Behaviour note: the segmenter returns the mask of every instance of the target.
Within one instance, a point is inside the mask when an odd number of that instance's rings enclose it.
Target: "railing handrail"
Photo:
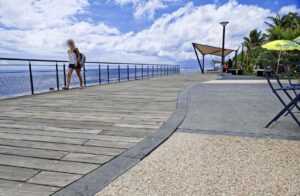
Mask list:
[[[130,81],[130,65],[134,65],[134,80],[147,78],[155,76],[154,72],[155,67],[159,76],[163,76],[171,74],[180,73],[180,65],[164,64],[135,63],[113,62],[104,62],[90,61],[86,64],[94,64],[98,65],[98,76],[99,85],[101,85],[103,80],[102,81],[101,73],[102,71],[101,66],[106,66],[107,72],[107,81],[108,85],[111,82],[110,77],[110,67],[114,67],[117,65],[118,76],[116,77],[120,83],[122,79],[121,76],[121,69],[124,70],[120,65],[125,65],[127,70],[127,80]],[[34,81],[33,66],[32,62],[52,62],[55,68],[56,76],[56,90],[59,91],[61,86],[60,79],[60,74],[61,70],[58,69],[58,65],[63,67],[63,78],[64,86],[66,86],[67,79],[66,76],[66,67],[68,61],[64,60],[50,59],[51,60],[45,59],[37,59],[15,58],[1,58],[0,56],[0,61],[13,61],[26,62],[28,67],[31,94],[33,95],[35,94]],[[83,66],[83,78],[84,84],[86,87],[86,66]],[[138,65],[141,70],[140,76],[137,76],[137,69]],[[152,74],[150,74],[150,66],[152,69]],[[38,66],[43,66],[41,65],[35,65]],[[9,65],[9,63],[4,63]]]
[[[151,65],[168,66],[178,66],[180,65],[172,64],[159,64],[151,63],[153,64],[145,63],[139,63],[121,62],[110,62],[92,61],[88,61],[85,63],[92,64],[105,64],[122,65]],[[37,62],[45,62],[62,63],[66,63],[70,62],[66,60],[48,59],[36,59],[18,58],[6,58],[0,57],[0,62],[1,60],[14,61],[20,61]]]

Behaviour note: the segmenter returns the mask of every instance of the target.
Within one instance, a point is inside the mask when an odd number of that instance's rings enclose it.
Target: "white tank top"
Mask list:
[[[77,60],[76,53],[74,51],[68,50],[68,52],[69,64],[73,64],[76,65],[77,64]]]

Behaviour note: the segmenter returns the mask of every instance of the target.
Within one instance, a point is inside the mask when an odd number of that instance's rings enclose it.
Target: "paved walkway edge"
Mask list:
[[[98,168],[76,181],[59,191],[51,195],[54,196],[93,196],[104,188],[114,180],[123,174],[142,160],[153,151],[160,145],[165,141],[177,130],[184,120],[186,116],[189,102],[190,102],[190,89],[194,86],[192,85],[180,92],[177,98],[177,104],[175,112],[171,115],[169,119],[159,128],[159,130],[150,136],[147,137],[142,141],[133,147],[129,149],[111,161],[101,167]]]

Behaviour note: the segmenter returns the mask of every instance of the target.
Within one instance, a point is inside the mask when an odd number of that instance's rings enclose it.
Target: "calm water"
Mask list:
[[[31,94],[29,71],[25,67],[20,69],[20,67],[13,69],[10,66],[10,70],[0,69],[0,98]],[[49,91],[57,88],[56,74],[55,67],[42,67],[36,68],[32,67],[33,79],[33,84],[35,93]],[[86,81],[87,85],[92,85],[99,84],[99,68],[86,68]],[[118,81],[118,68],[110,68],[109,73],[109,79],[111,82]],[[108,79],[108,73],[106,67],[101,69],[101,83],[107,83]],[[61,66],[59,69],[59,85],[61,89],[64,85],[64,72]],[[120,70],[121,80],[127,80],[127,68],[121,68]],[[79,86],[79,82],[74,71],[71,86],[74,87]],[[130,67],[129,71],[129,75],[132,80],[135,78],[135,69]],[[150,69],[144,68],[143,75],[147,78],[147,74],[152,75],[152,71],[150,67]],[[137,68],[136,74],[137,78],[141,78],[142,72],[142,68]],[[153,74],[155,75],[159,74],[157,70],[153,70]]]

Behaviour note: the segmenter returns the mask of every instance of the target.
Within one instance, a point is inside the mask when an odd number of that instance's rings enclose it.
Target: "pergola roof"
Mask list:
[[[222,48],[212,46],[201,44],[193,43],[193,46],[198,49],[199,52],[203,55],[211,55],[220,56],[221,58],[222,54]],[[230,54],[230,53],[234,51],[233,49],[224,49],[224,55],[226,56]]]

